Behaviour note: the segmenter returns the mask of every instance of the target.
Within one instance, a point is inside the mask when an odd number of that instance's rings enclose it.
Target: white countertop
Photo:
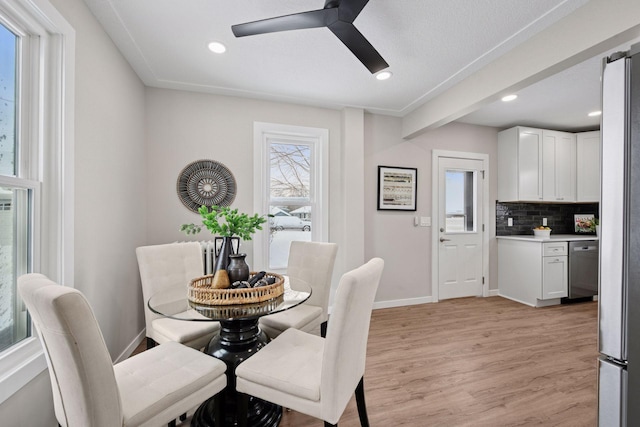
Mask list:
[[[496,236],[497,239],[514,240],[537,242],[564,241],[579,241],[594,240],[598,240],[597,235],[588,235],[566,234],[559,234],[555,235],[551,233],[550,237],[537,237],[533,235],[523,235],[501,236]]]

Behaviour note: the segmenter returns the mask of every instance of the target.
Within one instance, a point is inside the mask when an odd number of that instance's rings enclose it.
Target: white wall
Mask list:
[[[144,86],[91,13],[82,0],[53,0],[52,2],[76,30],[75,173],[75,286],[86,295],[94,310],[112,357],[117,359],[144,326],[141,291],[134,248],[146,242],[146,173],[144,134]]]
[[[433,149],[482,153],[489,154],[490,168],[489,172],[490,184],[490,216],[486,221],[490,238],[490,262],[489,281],[490,289],[497,289],[497,246],[495,240],[495,203],[497,191],[497,129],[487,127],[453,123],[425,133],[413,139],[407,140],[402,139],[402,119],[394,117],[366,114],[365,119],[365,259],[380,255],[385,261],[385,270],[376,298],[377,303],[390,304],[397,300],[409,303],[429,301],[431,296],[431,227],[413,227],[413,216],[432,216],[431,196],[432,192],[431,163]],[[379,165],[418,168],[417,197],[417,212],[376,211],[377,169]]]
[[[134,252],[135,247],[146,242],[146,174],[144,132],[144,86],[90,12],[82,0],[50,0],[76,31],[75,144],[75,286],[86,295],[95,312],[112,357],[118,358],[136,338],[144,327],[143,309],[138,270]],[[44,372],[0,406],[0,419],[13,426],[55,426],[48,373]]]
[[[188,164],[196,160],[209,159],[221,162],[233,173],[237,183],[237,196],[232,205],[244,212],[253,213],[253,122],[264,122],[329,129],[329,239],[341,245],[345,238],[341,226],[345,216],[342,197],[344,193],[341,165],[341,111],[249,99],[154,88],[147,88],[146,150],[147,166],[147,228],[149,245],[185,240],[206,240],[212,237],[207,230],[196,236],[186,236],[178,230],[181,223],[200,222],[199,215],[188,210],[181,202],[176,193],[176,181],[182,169]],[[243,242],[242,250],[248,254],[248,263],[252,266],[252,242]],[[339,252],[336,267],[336,271],[342,271],[344,253]]]

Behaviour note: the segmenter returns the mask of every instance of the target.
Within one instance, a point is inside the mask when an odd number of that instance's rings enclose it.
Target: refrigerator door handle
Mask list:
[[[625,247],[625,212],[627,201],[625,179],[628,169],[626,162],[627,140],[627,99],[626,95],[628,84],[627,58],[623,58],[606,64],[603,70],[602,87],[602,96],[603,112],[601,128],[602,139],[601,148],[601,198],[600,209],[601,231],[600,235],[599,332],[599,351],[618,360],[626,360],[626,310],[625,303],[626,287],[624,271]]]

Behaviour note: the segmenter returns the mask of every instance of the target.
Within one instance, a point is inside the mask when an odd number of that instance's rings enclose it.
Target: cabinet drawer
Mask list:
[[[568,255],[567,242],[551,242],[547,243],[543,243],[543,256],[561,256]]]

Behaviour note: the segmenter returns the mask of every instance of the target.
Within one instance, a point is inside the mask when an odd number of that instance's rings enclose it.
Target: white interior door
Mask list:
[[[483,160],[441,157],[438,160],[438,215],[437,222],[438,246],[438,295],[439,299],[479,296],[483,295],[483,230],[484,226],[483,215]]]

